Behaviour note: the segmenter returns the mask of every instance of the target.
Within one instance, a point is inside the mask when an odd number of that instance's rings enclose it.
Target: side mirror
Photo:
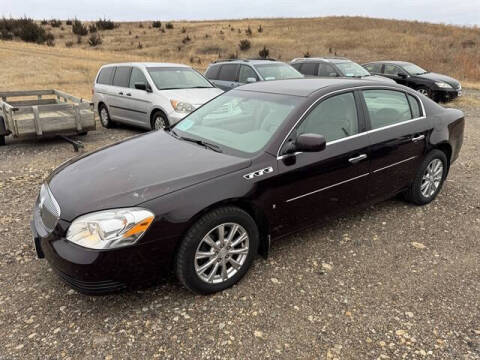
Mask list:
[[[246,79],[247,83],[252,83],[257,81],[257,79],[253,77],[249,77]]]
[[[152,92],[151,88],[146,83],[140,82],[136,82],[135,84],[135,88],[141,90],[147,91],[148,92]]]
[[[407,74],[403,73],[398,73],[397,76],[403,79],[407,78],[409,76]]]
[[[304,133],[306,134],[301,134],[297,136],[296,140],[294,145],[295,151],[308,152],[318,152],[324,150],[326,147],[326,141],[325,136],[311,133]]]

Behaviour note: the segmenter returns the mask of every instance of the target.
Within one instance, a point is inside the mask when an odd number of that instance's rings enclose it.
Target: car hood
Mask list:
[[[362,79],[378,81],[382,82],[391,83],[396,83],[395,81],[389,78],[383,76],[375,75],[368,75],[370,76],[366,76],[362,77]]]
[[[424,79],[428,79],[434,81],[442,81],[447,83],[454,87],[454,88],[458,88],[460,85],[459,81],[451,77],[441,74],[430,72],[424,74],[416,75],[414,76],[416,77]]]
[[[162,130],[144,135],[134,137],[92,153],[71,160],[63,164],[51,174],[47,181],[53,195],[59,204],[63,220],[70,221],[83,214],[95,211],[114,208],[136,206],[151,199],[248,167],[251,162],[247,159],[216,152],[195,144],[177,139]]]
[[[187,102],[195,106],[195,107],[199,107],[213,98],[223,93],[223,90],[213,87],[211,88],[174,89],[170,90],[163,90],[162,94],[170,99]]]

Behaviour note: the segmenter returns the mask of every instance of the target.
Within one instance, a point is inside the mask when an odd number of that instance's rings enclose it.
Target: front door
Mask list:
[[[324,135],[327,141],[326,149],[320,152],[298,153],[294,155],[280,156],[278,160],[278,167],[279,175],[275,180],[273,187],[275,194],[275,215],[276,223],[272,225],[272,235],[277,236],[296,230],[301,227],[308,225],[324,217],[352,207],[365,201],[367,197],[369,172],[369,135],[364,131],[363,120],[358,94],[351,92],[332,96],[323,100],[310,111],[292,134],[312,133]]]
[[[370,129],[369,134],[372,143],[370,148],[371,174],[369,191],[371,199],[377,199],[387,198],[407,187],[412,182],[418,168],[423,159],[426,149],[426,141],[432,130],[431,122],[424,116],[421,104],[417,97],[402,91],[381,89],[362,91],[367,111],[367,123]]]
[[[138,89],[135,88],[135,83],[143,83],[146,85],[150,86],[144,74],[139,68],[133,67],[130,78],[128,89],[125,89],[123,101],[125,106],[128,110],[126,110],[129,120],[137,125],[145,127],[145,126],[150,127],[148,110],[151,108],[153,93]]]

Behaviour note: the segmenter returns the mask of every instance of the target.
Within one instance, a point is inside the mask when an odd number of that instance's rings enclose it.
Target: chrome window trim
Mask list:
[[[322,191],[332,188],[336,186],[341,185],[360,178],[370,175],[370,173],[367,173],[348,179],[331,185],[318,189],[308,193],[303,194],[293,198],[291,198],[285,201],[286,203],[294,201],[304,197],[309,196]]]
[[[326,143],[326,146],[343,141],[362,135],[369,134],[373,132],[382,130],[400,125],[406,124],[410,122],[426,118],[425,108],[423,103],[418,95],[408,91],[394,87],[387,86],[383,85],[366,85],[368,86],[363,86],[343,89],[330,92],[322,96],[313,102],[302,114],[292,127],[285,137],[277,151],[277,160],[282,160],[285,156],[289,156],[289,154],[280,155],[280,151],[284,145],[287,139],[300,122],[304,120],[304,118],[311,108],[315,106],[319,102],[325,98],[336,93],[367,89],[390,90],[398,91],[407,94],[414,96],[419,102],[421,106],[422,112],[422,116],[404,121],[394,124],[388,125],[380,128],[368,130],[364,132],[359,133],[343,138],[331,141]],[[303,152],[298,152],[293,155],[301,154]],[[357,119],[358,122],[358,116]]]

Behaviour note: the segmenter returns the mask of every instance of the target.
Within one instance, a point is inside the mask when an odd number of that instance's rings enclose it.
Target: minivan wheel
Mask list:
[[[107,128],[111,128],[112,126],[112,122],[110,118],[108,110],[106,106],[102,104],[99,108],[99,113],[100,121],[103,127]]]
[[[249,214],[237,207],[224,207],[212,211],[204,215],[191,227],[185,236],[177,252],[175,268],[177,276],[184,286],[195,293],[206,294],[217,292],[229,288],[240,280],[248,270],[258,250],[259,238],[259,233],[255,222]]]
[[[152,116],[152,125],[151,123],[152,130],[156,130],[167,129],[169,126],[168,120],[166,118],[164,114],[158,111]]]
[[[435,199],[441,189],[447,173],[448,165],[447,159],[444,152],[435,149],[428,154],[418,169],[415,179],[405,194],[407,200],[418,205],[424,205],[429,203]]]

